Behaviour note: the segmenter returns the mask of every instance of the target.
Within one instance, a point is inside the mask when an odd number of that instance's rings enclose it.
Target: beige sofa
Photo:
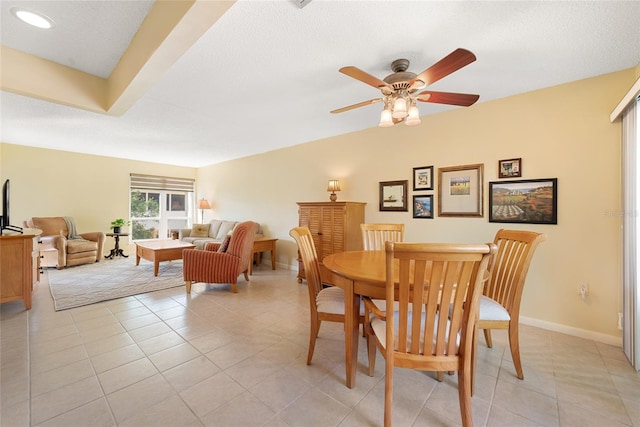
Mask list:
[[[232,232],[235,227],[241,222],[239,221],[234,221],[215,219],[205,224],[196,224],[190,229],[179,229],[179,240],[187,242],[195,245],[197,249],[203,249],[206,244],[210,242],[216,242],[220,243],[224,241],[225,237]],[[262,231],[260,226],[258,226],[256,236],[256,238],[262,237]]]

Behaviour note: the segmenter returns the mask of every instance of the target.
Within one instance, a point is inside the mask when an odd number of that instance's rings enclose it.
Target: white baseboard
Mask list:
[[[523,316],[520,316],[520,323],[548,330],[582,338],[589,339],[600,342],[619,347],[622,347],[622,337],[614,336],[564,325]]]

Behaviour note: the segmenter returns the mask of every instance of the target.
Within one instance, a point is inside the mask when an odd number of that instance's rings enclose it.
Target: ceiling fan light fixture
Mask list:
[[[394,125],[391,112],[386,108],[382,110],[379,125],[379,127],[390,127]]]
[[[401,119],[407,116],[407,103],[403,96],[398,96],[395,100],[393,104],[393,110],[392,117]]]
[[[408,111],[408,115],[405,121],[406,126],[413,126],[417,125],[421,123],[421,120],[419,115],[419,111],[416,105],[412,105],[409,109]]]

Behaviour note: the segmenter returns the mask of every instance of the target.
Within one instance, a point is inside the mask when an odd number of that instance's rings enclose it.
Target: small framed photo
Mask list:
[[[515,159],[500,160],[498,163],[499,173],[499,178],[514,178],[522,176],[522,158],[517,158]]]
[[[426,166],[422,167],[417,167],[413,168],[413,191],[428,190],[433,190],[433,166]]]
[[[379,183],[379,211],[399,211],[408,212],[408,207],[407,194],[408,180],[403,180],[401,181],[388,181]]]
[[[433,195],[413,195],[413,218],[424,218],[433,219]]]
[[[542,179],[489,182],[489,222],[509,223],[544,224],[557,224],[557,177],[548,179]]]
[[[483,217],[483,164],[472,164],[459,166],[440,168],[438,170],[438,217]]]

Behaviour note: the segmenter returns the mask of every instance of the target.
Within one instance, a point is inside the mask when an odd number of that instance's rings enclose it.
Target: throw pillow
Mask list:
[[[218,250],[218,252],[223,253],[227,251],[230,242],[231,236],[232,235],[228,234],[223,241],[220,246]]]
[[[209,230],[210,224],[194,224],[192,228],[190,235],[190,237],[208,237]]]

